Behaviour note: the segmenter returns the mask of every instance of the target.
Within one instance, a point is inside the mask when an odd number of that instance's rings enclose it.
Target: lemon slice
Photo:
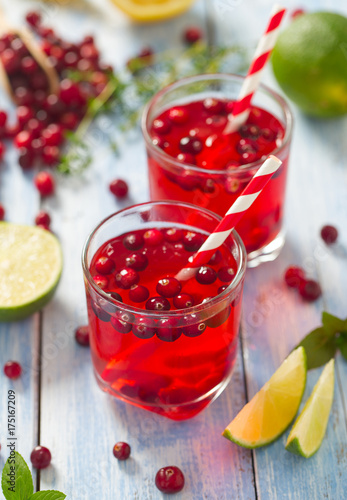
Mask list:
[[[62,269],[62,256],[61,247],[56,237],[46,230],[33,226],[18,225],[0,221],[0,321],[9,321],[18,320],[30,315],[42,308],[51,298],[58,284]]]
[[[287,440],[286,449],[291,452],[307,458],[313,455],[320,447],[325,434],[332,404],[334,391],[334,359],[331,359],[325,367],[320,377],[302,411],[295,422]]]
[[[189,8],[194,0],[113,0],[113,2],[116,6],[133,19],[140,22],[151,22],[169,18],[180,14]]]
[[[256,448],[271,443],[283,433],[293,420],[297,412],[305,389],[307,368],[306,363],[306,354],[304,348],[300,346],[292,352],[267,382],[242,409],[224,431],[223,436],[239,445],[248,448]]]

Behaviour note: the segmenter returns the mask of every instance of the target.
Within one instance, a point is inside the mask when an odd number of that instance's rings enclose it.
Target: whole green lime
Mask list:
[[[275,76],[284,93],[301,108],[306,114],[322,117],[332,117],[347,114],[347,18],[338,14],[327,12],[315,12],[301,15],[295,18],[289,26],[279,36],[272,54],[272,65]]]

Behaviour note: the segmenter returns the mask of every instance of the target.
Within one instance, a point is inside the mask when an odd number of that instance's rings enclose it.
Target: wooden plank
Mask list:
[[[101,219],[125,205],[114,200],[107,187],[110,180],[119,176],[129,181],[131,192],[126,204],[146,201],[148,197],[145,150],[138,132],[123,145],[119,159],[112,157],[101,142],[95,146],[95,162],[83,179],[60,181],[55,199],[47,200],[47,207],[53,211],[56,231],[62,242],[65,262],[62,280],[54,300],[45,310],[43,322],[43,359],[49,346],[51,354],[42,372],[41,441],[53,451],[53,467],[41,472],[41,489],[56,488],[76,498],[111,500],[115,498],[144,499],[159,499],[163,497],[154,484],[155,473],[163,465],[176,464],[181,466],[187,481],[184,491],[175,499],[200,498],[215,500],[229,499],[231,492],[239,499],[254,499],[253,473],[250,452],[240,449],[232,449],[229,442],[220,436],[233,410],[241,408],[245,401],[242,365],[240,358],[230,385],[220,398],[203,413],[191,421],[176,423],[118,401],[102,393],[94,380],[88,351],[75,344],[73,337],[74,327],[87,321],[80,257],[82,246],[88,233]],[[72,31],[78,39],[80,32],[88,32],[91,25],[98,34],[97,39],[105,54],[105,58],[118,67],[148,42],[159,50],[179,42],[183,25],[204,19],[203,3],[198,3],[187,16],[155,25],[134,26],[124,18],[112,19],[104,23],[79,13],[78,19],[61,11],[55,22],[68,37]],[[112,448],[117,440],[129,441],[133,450],[131,459],[125,463],[117,463],[112,454]]]

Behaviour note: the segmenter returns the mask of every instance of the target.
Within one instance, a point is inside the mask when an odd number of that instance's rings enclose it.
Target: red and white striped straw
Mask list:
[[[227,212],[214,231],[205,241],[192,259],[192,261],[175,276],[178,280],[183,281],[187,280],[194,276],[198,268],[208,262],[214,253],[224,242],[236,225],[256,199],[260,193],[280,166],[282,162],[276,157],[271,155],[265,161]]]
[[[280,25],[286,11],[286,9],[278,5],[274,5],[268,25],[258,44],[251,64],[242,86],[238,100],[235,102],[234,107],[228,122],[222,134],[229,134],[237,130],[247,120],[250,110],[251,100],[259,85],[262,71],[266,64],[269,58],[276,41],[278,34]]]

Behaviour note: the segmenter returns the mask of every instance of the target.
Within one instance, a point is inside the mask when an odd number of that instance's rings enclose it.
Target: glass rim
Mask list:
[[[184,77],[166,86],[154,95],[146,105],[143,111],[141,121],[141,128],[146,145],[156,153],[165,162],[170,163],[176,167],[190,170],[197,173],[203,173],[215,176],[216,175],[230,174],[230,171],[206,169],[186,163],[180,162],[165,152],[158,146],[154,144],[149,133],[148,127],[149,115],[152,108],[162,96],[171,91],[190,83],[198,82],[204,80],[237,80],[242,83],[246,76],[229,73],[210,73]],[[290,140],[292,135],[294,116],[289,106],[284,98],[265,84],[261,83],[256,92],[260,90],[269,96],[278,103],[283,110],[286,122],[285,125],[285,133],[281,145],[272,151],[271,154],[276,156],[284,150]],[[237,167],[237,172],[248,172],[260,167],[265,160],[259,160]]]
[[[117,307],[133,314],[139,314],[142,316],[157,318],[165,316],[173,317],[177,316],[188,315],[207,310],[221,302],[234,290],[238,287],[244,277],[247,263],[247,253],[243,241],[237,232],[233,228],[231,234],[240,251],[240,259],[234,279],[228,284],[226,289],[222,292],[206,302],[195,305],[185,309],[181,309],[164,311],[155,311],[138,308],[118,301],[102,290],[94,281],[88,267],[87,260],[87,254],[93,238],[102,226],[113,218],[126,212],[139,207],[167,205],[181,206],[203,212],[213,217],[217,223],[223,218],[206,208],[201,208],[190,203],[167,200],[161,200],[159,201],[150,201],[132,205],[111,214],[102,220],[89,234],[83,246],[82,253],[82,267],[84,276],[87,281],[89,286],[103,299]]]

